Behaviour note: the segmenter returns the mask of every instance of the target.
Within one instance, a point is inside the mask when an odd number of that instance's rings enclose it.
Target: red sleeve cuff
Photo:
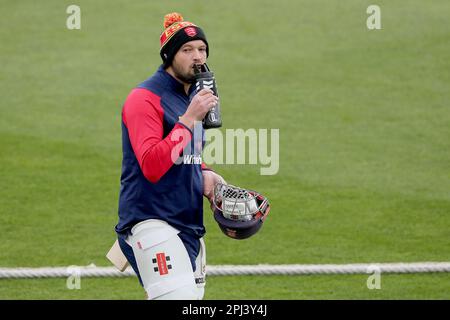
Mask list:
[[[190,134],[191,132],[191,138],[193,135],[193,133],[191,129],[181,122],[179,121],[176,123],[179,124],[183,126],[188,130],[189,130]]]

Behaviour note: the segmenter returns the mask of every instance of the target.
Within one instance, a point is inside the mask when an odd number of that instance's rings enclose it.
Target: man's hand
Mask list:
[[[191,102],[186,111],[178,120],[191,129],[193,129],[195,121],[202,121],[208,111],[218,103],[218,97],[216,97],[211,89],[202,89],[194,96]]]
[[[215,209],[213,200],[214,198],[214,188],[217,183],[223,183],[225,184],[226,182],[221,176],[214,172],[209,170],[202,170],[203,178],[203,195],[209,200],[211,209],[214,213],[214,209]]]

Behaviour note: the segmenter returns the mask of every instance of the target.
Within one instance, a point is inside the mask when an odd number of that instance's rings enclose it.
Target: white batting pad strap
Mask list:
[[[196,266],[196,270],[194,274],[196,285],[200,288],[205,286],[206,278],[206,251],[205,244],[203,238],[200,238],[200,250],[195,262]]]
[[[179,288],[188,285],[192,285],[192,278],[189,276],[180,275],[182,276],[173,277],[148,286],[149,287],[145,288],[147,293],[148,293],[149,299],[154,299],[162,295],[166,294]]]

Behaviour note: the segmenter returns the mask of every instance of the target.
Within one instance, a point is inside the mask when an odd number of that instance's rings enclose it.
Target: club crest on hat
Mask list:
[[[188,36],[193,37],[197,34],[197,32],[195,28],[193,27],[188,27],[184,29],[185,32]]]
[[[160,38],[160,42],[162,48],[179,30],[186,27],[189,28],[196,25],[193,24],[193,23],[185,21],[181,21],[183,22],[178,22],[173,24],[165,29],[161,35]],[[196,32],[195,28],[191,28],[194,29],[195,34]]]

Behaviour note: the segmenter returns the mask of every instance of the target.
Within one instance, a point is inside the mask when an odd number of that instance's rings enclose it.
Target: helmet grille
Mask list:
[[[214,202],[215,206],[221,211],[225,218],[237,221],[249,221],[253,219],[259,208],[256,200],[256,196],[247,190],[230,185],[220,184],[216,184]]]
[[[214,217],[221,229],[223,233],[232,238],[237,239],[245,239],[256,233],[261,227],[270,209],[268,199],[259,193],[253,190],[245,189],[222,183],[216,183],[214,190],[213,204],[215,208],[214,211]]]

